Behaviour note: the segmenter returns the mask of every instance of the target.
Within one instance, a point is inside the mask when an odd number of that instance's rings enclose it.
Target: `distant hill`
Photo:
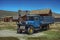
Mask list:
[[[0,18],[6,16],[15,16],[19,13],[11,11],[10,11],[0,10]]]

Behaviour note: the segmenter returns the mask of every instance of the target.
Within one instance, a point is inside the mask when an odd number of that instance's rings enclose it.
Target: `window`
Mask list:
[[[28,15],[27,20],[34,20],[34,17],[33,16],[29,16]]]
[[[39,20],[39,17],[35,17],[34,20]]]

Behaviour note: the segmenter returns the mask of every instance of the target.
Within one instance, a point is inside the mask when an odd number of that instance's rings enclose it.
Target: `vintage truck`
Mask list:
[[[49,29],[49,24],[55,23],[54,22],[54,17],[50,16],[44,16],[36,15],[32,14],[34,15],[26,15],[26,20],[25,21],[21,21],[17,23],[18,27],[17,29],[17,33],[20,33],[25,32],[29,34],[31,34],[35,32],[37,30],[41,30],[45,29],[45,30]]]

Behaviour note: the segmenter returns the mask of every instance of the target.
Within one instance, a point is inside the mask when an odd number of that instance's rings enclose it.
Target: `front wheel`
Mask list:
[[[33,34],[34,32],[34,28],[31,26],[30,26],[27,31],[28,31],[28,34]]]
[[[20,29],[20,25],[18,25],[17,29],[17,33],[22,33],[22,31]]]
[[[18,33],[20,33],[20,29],[18,27],[17,32]]]

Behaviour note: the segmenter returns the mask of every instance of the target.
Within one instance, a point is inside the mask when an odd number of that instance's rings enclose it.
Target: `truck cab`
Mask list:
[[[48,29],[49,28],[49,24],[53,23],[54,22],[53,17],[49,16],[45,16],[35,15],[26,15],[26,20],[19,23],[16,25],[19,25],[18,28],[17,32],[22,33],[20,32],[24,31],[30,34],[34,33],[35,30]]]

